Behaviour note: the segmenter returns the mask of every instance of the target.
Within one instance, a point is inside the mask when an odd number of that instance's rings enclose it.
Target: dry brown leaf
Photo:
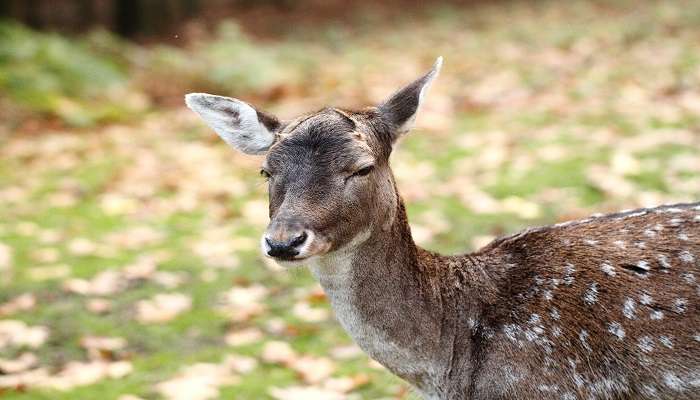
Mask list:
[[[39,384],[44,387],[65,391],[69,390],[75,387],[89,385],[106,378],[119,379],[131,373],[133,369],[131,363],[126,361],[108,362],[101,361],[79,362],[74,361],[66,364],[62,370]]]
[[[343,360],[360,357],[364,354],[360,348],[356,345],[352,344],[351,345],[334,347],[330,351],[330,355],[334,358],[339,360]]]
[[[274,387],[269,390],[270,395],[277,400],[344,400],[345,396],[341,393],[331,390],[315,387],[311,387],[289,386],[291,387],[281,388]]]
[[[47,368],[39,368],[22,372],[16,374],[0,375],[0,388],[16,389],[15,390],[29,387],[38,386],[49,379],[49,374]]]
[[[295,304],[292,309],[292,313],[298,318],[303,321],[308,322],[319,322],[327,320],[329,317],[330,313],[328,309],[317,307],[311,307],[308,302],[303,301]]]
[[[291,364],[297,357],[296,353],[288,343],[279,341],[269,341],[264,345],[261,356],[262,360],[268,363]]]
[[[124,395],[122,395],[117,398],[117,400],[146,400],[142,398],[134,395],[128,394]]]
[[[322,385],[324,389],[332,390],[333,391],[343,393],[347,393],[351,391],[360,386],[367,384],[369,381],[369,376],[365,374],[357,374],[357,375],[350,377],[329,378],[324,381]]]
[[[168,289],[172,289],[176,288],[186,281],[184,273],[179,273],[164,271],[158,271],[153,274],[151,280],[154,282]]]
[[[58,261],[60,257],[60,252],[56,248],[50,247],[46,247],[48,248],[43,248],[35,250],[31,253],[31,258],[35,261],[39,263],[54,263]]]
[[[84,336],[80,341],[80,346],[87,350],[89,358],[94,360],[105,359],[111,360],[116,358],[114,353],[123,349],[127,344],[126,339],[118,337]]]
[[[0,243],[0,273],[4,273],[3,271],[9,270],[12,266],[13,256],[13,252],[12,248],[7,245],[3,243]]]
[[[302,379],[307,383],[314,384],[318,383],[329,377],[335,370],[335,364],[329,358],[319,357],[304,356],[296,359],[292,359],[291,363],[289,363],[290,367],[301,375]]]
[[[75,238],[70,241],[67,246],[69,252],[74,255],[82,256],[94,254],[97,250],[98,246],[95,242],[87,238],[79,237],[80,238]]]
[[[141,300],[136,305],[137,320],[143,323],[161,323],[169,321],[173,319],[183,312],[187,311],[191,308],[192,304],[191,298],[186,295],[178,293],[162,293],[154,296],[149,300]]]
[[[20,347],[25,346],[31,348],[37,348],[43,344],[49,336],[49,332],[48,328],[41,326],[29,326],[24,322],[16,320],[0,320],[0,349],[10,346]]]
[[[224,364],[203,363],[200,363],[184,367],[179,374],[169,380],[160,383],[156,385],[156,389],[162,396],[168,400],[205,400],[217,398],[219,394],[218,386],[235,384],[239,379],[232,371],[231,367]]]
[[[18,358],[14,359],[0,359],[0,371],[5,374],[16,374],[27,370],[37,365],[38,359],[35,354],[31,353],[22,353]]]
[[[112,302],[109,300],[98,298],[94,298],[92,299],[88,299],[86,303],[86,308],[91,312],[97,314],[105,314],[112,310]]]
[[[242,346],[254,343],[259,341],[263,339],[263,333],[259,329],[255,328],[249,328],[227,333],[224,339],[227,345],[232,346]]]
[[[11,315],[19,311],[25,311],[30,310],[34,308],[36,304],[36,300],[35,296],[31,293],[25,293],[14,298],[5,303],[0,304],[0,316],[6,316]]]
[[[253,316],[258,315],[265,310],[264,298],[267,294],[267,289],[261,285],[254,285],[247,287],[234,287],[223,294],[222,299],[223,304],[221,309],[232,319],[238,322],[248,320]]]
[[[257,367],[258,363],[256,359],[251,357],[235,355],[236,354],[228,354],[222,362],[222,365],[237,373],[244,374],[249,373]]]
[[[63,285],[64,289],[70,292],[83,295],[104,296],[111,295],[122,291],[127,287],[127,282],[119,271],[113,270],[106,270],[99,273],[89,280],[76,278],[68,280]]]

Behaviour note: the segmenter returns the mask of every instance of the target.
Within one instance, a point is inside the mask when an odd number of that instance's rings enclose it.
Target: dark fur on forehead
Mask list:
[[[379,160],[387,160],[391,152],[394,138],[391,124],[381,117],[379,110],[375,106],[356,111],[328,107],[314,113],[301,116],[287,125],[280,134],[280,140],[271,148],[269,160],[282,158],[285,151],[292,147],[307,147],[317,152],[321,150],[336,151],[335,156],[345,160],[358,156],[355,151],[348,151],[354,148],[353,143],[357,137],[356,133],[361,133],[364,140],[375,158]]]
[[[287,161],[292,160],[296,163],[312,161],[317,165],[345,164],[351,162],[356,156],[354,150],[352,133],[356,128],[355,122],[346,115],[333,109],[327,108],[316,113],[305,117],[297,122],[289,131],[284,133],[280,141],[272,147],[268,156],[268,162],[273,164],[277,161]]]

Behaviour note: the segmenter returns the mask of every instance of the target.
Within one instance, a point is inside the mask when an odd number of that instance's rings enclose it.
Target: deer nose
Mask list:
[[[298,255],[300,252],[299,248],[307,241],[308,235],[305,231],[290,235],[287,240],[277,241],[265,236],[265,242],[268,246],[267,253],[269,256],[282,259],[291,259]]]

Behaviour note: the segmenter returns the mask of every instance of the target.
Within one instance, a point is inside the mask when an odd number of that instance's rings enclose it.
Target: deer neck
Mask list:
[[[391,226],[378,228],[359,235],[354,242],[314,263],[310,267],[326,293],[342,326],[362,349],[393,372],[420,387],[422,382],[435,379],[429,375],[437,375],[437,356],[441,350],[441,343],[445,338],[442,304],[439,286],[429,272],[437,256],[418,248],[412,240],[403,202],[397,194],[397,207]]]

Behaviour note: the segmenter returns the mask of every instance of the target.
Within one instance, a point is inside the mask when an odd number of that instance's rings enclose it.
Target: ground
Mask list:
[[[225,77],[250,81],[217,85],[217,72],[238,66],[216,52],[236,51],[226,39],[204,47],[151,49],[153,55],[185,63],[188,51],[208,62],[179,65],[176,77],[195,75],[186,85],[163,69],[158,89],[147,84],[158,64],[152,57],[142,70],[130,70],[135,78],[103,104],[130,90],[161,94],[142,107],[139,95],[130,96],[128,118],[106,118],[101,111],[76,120],[73,110],[91,110],[89,100],[41,110],[54,123],[0,122],[0,396],[9,399],[381,399],[417,398],[406,386],[360,352],[336,323],[321,290],[306,270],[284,271],[259,256],[258,240],[267,222],[266,186],[258,171],[262,159],[233,153],[189,111],[172,100],[189,91],[209,90],[254,101],[284,118],[325,105],[362,105],[377,102],[430,66],[438,54],[446,58],[442,74],[430,92],[415,129],[397,148],[391,159],[418,244],[451,254],[476,249],[497,236],[525,228],[629,208],[700,200],[700,4],[696,2],[513,2],[438,7],[387,27],[376,24],[325,30],[311,42],[304,30],[274,41],[249,39],[238,46],[258,60]],[[269,72],[270,79],[255,82],[255,70]]]

